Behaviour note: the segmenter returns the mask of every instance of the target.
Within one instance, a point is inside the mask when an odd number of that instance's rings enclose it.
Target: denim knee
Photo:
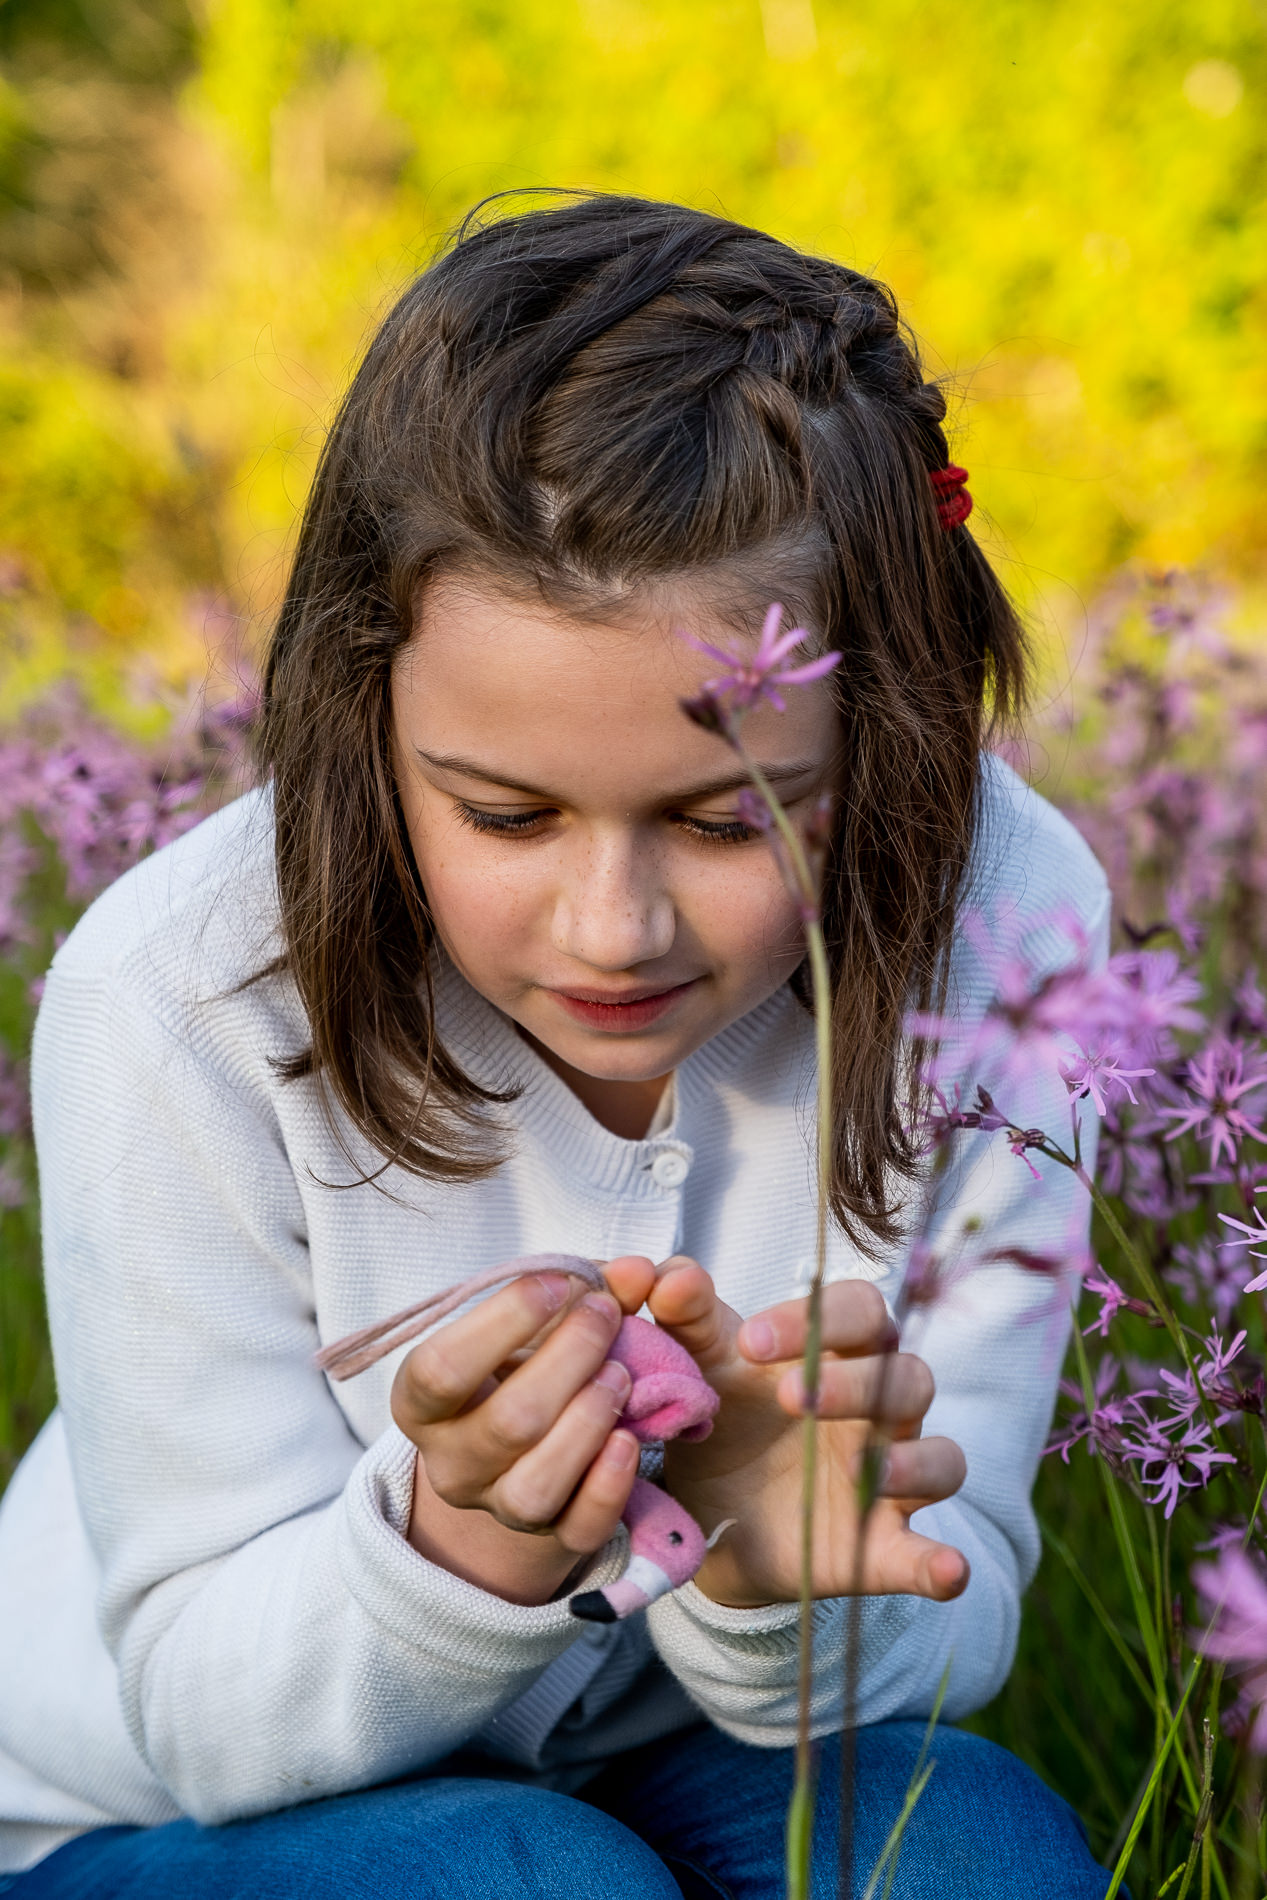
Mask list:
[[[507,1781],[438,1777],[366,1791],[219,1827],[178,1820],[152,1829],[109,1828],[82,1835],[15,1880],[6,1900],[171,1900],[254,1900],[264,1892],[273,1900],[489,1900],[558,1900],[681,1900],[680,1888],[654,1851],[620,1822],[579,1800]]]

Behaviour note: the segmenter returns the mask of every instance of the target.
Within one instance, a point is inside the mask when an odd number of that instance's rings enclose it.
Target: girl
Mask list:
[[[60,1405],[11,1486],[0,1522],[0,1862],[16,1900],[125,1895],[762,1896],[778,1894],[795,1712],[802,1297],[814,1251],[813,1028],[801,1002],[802,932],[767,844],[741,822],[731,756],[678,709],[710,668],[678,632],[742,646],[773,598],[845,659],[835,675],[752,714],[745,737],[800,822],[826,789],[837,794],[824,909],[833,968],[836,1099],[813,1713],[823,1747],[816,1878],[834,1894],[844,1604],[855,1573],[851,1475],[871,1423],[895,1439],[865,1551],[854,1860],[860,1891],[901,1801],[944,1672],[948,1719],[982,1706],[1006,1679],[1037,1544],[1028,1498],[1065,1339],[1048,1286],[1000,1256],[1069,1251],[1085,1218],[1067,1174],[1041,1181],[972,1134],[934,1188],[903,1130],[905,1011],[941,992],[970,1020],[992,992],[963,904],[989,907],[1052,968],[1067,947],[1045,918],[1064,905],[1103,954],[1106,884],[1072,829],[981,746],[1019,700],[1024,660],[1017,620],[963,522],[970,505],[941,430],[943,410],[880,284],[730,222],[673,206],[602,197],[471,225],[384,322],[336,420],[314,485],[268,663],[260,740],[267,784],[126,876],[95,905],[55,959],[36,1037],[35,1107]],[[1003,1751],[948,1727],[904,1845],[895,1894],[1101,1896],[1105,1884],[1068,1809]],[[669,1447],[663,1479],[708,1532],[733,1519],[693,1582],[622,1624],[579,1625],[568,1598],[618,1576],[637,1445],[615,1422],[627,1377],[604,1361],[621,1315],[645,1305],[693,1354],[722,1401],[712,1437]],[[318,1346],[500,1259],[543,1250],[606,1259],[608,1295],[546,1273],[511,1284],[352,1383],[334,1389],[313,1364]],[[891,1317],[917,1224],[941,1257],[986,1260],[894,1343]],[[1064,1126],[1065,1086],[1053,1072],[1008,1101],[1025,1122]]]

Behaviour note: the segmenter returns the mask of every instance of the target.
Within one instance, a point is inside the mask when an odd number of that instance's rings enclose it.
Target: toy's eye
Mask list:
[[[682,1534],[676,1531],[670,1531],[668,1534],[668,1542],[673,1545],[681,1545],[683,1541]]]

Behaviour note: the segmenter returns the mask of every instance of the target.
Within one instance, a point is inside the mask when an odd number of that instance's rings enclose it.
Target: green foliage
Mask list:
[[[0,16],[9,83],[0,96],[0,348],[32,397],[0,415],[0,453],[23,473],[0,530],[25,591],[7,618],[32,672],[51,676],[101,628],[171,675],[198,667],[183,596],[206,594],[267,618],[322,428],[374,317],[471,203],[489,192],[546,185],[631,190],[709,205],[875,270],[891,282],[953,391],[958,438],[997,557],[1021,595],[1068,621],[1082,591],[1123,560],[1213,561],[1261,580],[1260,501],[1267,461],[1263,31],[1251,0],[1102,9],[1085,0],[948,11],[921,0],[707,0],[689,9],[654,0],[438,0],[423,17],[384,0],[219,0],[194,27],[178,0],[135,0],[113,9],[9,3]],[[68,457],[84,460],[84,486],[68,476]]]

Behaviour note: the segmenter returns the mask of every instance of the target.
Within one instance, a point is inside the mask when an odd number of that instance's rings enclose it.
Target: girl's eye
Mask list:
[[[494,813],[456,801],[456,809],[460,820],[478,833],[505,836],[530,832],[552,815],[549,811],[540,811],[508,813]]]
[[[549,809],[509,813],[490,812],[458,800],[455,805],[459,820],[480,834],[504,837],[530,835],[556,814]],[[710,821],[685,814],[674,814],[674,822],[694,837],[710,843],[725,844],[745,843],[760,834],[737,820]]]
[[[679,824],[694,836],[713,843],[736,844],[747,842],[759,835],[754,829],[736,820],[710,821],[683,814],[678,817]]]

